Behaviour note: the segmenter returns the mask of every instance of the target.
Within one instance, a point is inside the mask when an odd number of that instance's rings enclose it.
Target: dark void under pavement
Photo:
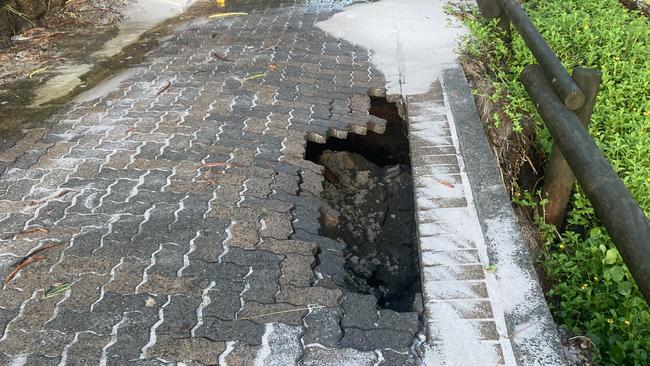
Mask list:
[[[368,131],[366,135],[349,134],[347,139],[329,138],[326,144],[308,143],[305,158],[326,167],[323,199],[340,214],[336,226],[324,225],[321,234],[346,243],[345,256],[348,275],[346,285],[350,291],[375,295],[380,307],[404,312],[414,310],[413,305],[421,291],[414,211],[414,201],[406,123],[399,115],[395,104],[380,98],[372,98],[370,113],[387,120],[387,127],[384,135]]]

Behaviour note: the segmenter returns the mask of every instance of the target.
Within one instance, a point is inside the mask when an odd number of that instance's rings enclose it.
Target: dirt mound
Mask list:
[[[344,151],[340,152],[326,150],[320,155],[319,163],[326,167],[336,179],[332,182],[328,181],[324,183],[324,198],[339,214],[339,224],[332,228],[326,228],[324,234],[346,242],[346,266],[350,276],[349,289],[356,292],[374,294],[381,306],[400,311],[408,311],[413,304],[414,294],[419,292],[418,266],[415,231],[414,204],[412,194],[412,180],[409,167],[401,164],[379,167],[358,154]]]

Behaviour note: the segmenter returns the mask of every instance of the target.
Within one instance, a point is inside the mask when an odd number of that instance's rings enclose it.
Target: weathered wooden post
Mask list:
[[[575,182],[575,176],[563,156],[557,144],[554,144],[552,150],[547,170],[545,176],[545,181],[541,197],[548,198],[548,204],[543,209],[546,223],[552,224],[559,228],[562,224],[565,214],[566,208],[570,199],[570,195]],[[575,113],[582,124],[586,129],[589,124],[598,93],[601,80],[601,72],[587,68],[577,67],[573,69],[572,77],[580,88],[585,96],[585,102]]]
[[[598,218],[604,225],[645,298],[650,304],[650,222],[643,211],[586,130],[575,112],[565,107],[539,65],[528,65],[522,73],[521,79],[528,93],[531,97],[541,117],[576,177],[582,189],[591,203]],[[595,92],[591,92],[591,98],[595,99]],[[582,76],[577,76],[575,80],[580,80]],[[575,73],[582,75],[582,70]]]

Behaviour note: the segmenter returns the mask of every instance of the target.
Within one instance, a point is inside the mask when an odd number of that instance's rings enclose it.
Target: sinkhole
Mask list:
[[[330,137],[324,145],[308,141],[305,158],[325,167],[323,200],[338,212],[338,219],[331,223],[322,225],[320,234],[345,243],[346,288],[350,291],[374,295],[380,307],[404,312],[414,310],[414,302],[421,291],[414,205],[414,199],[406,122],[400,116],[396,105],[383,98],[371,98],[370,113],[387,121],[386,130],[382,135],[368,130],[366,135],[351,134],[345,139]]]

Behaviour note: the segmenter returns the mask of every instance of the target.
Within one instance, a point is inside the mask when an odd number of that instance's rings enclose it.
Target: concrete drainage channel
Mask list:
[[[328,138],[325,144],[308,142],[305,158],[325,167],[325,178],[322,197],[326,208],[323,213],[321,234],[328,237],[345,243],[346,286],[348,291],[374,295],[380,308],[389,309],[401,312],[421,311],[421,289],[414,208],[414,200],[406,122],[400,116],[396,104],[387,102],[385,98],[372,97],[370,113],[387,121],[386,131],[382,135],[368,130],[367,135],[349,134],[346,139]]]

